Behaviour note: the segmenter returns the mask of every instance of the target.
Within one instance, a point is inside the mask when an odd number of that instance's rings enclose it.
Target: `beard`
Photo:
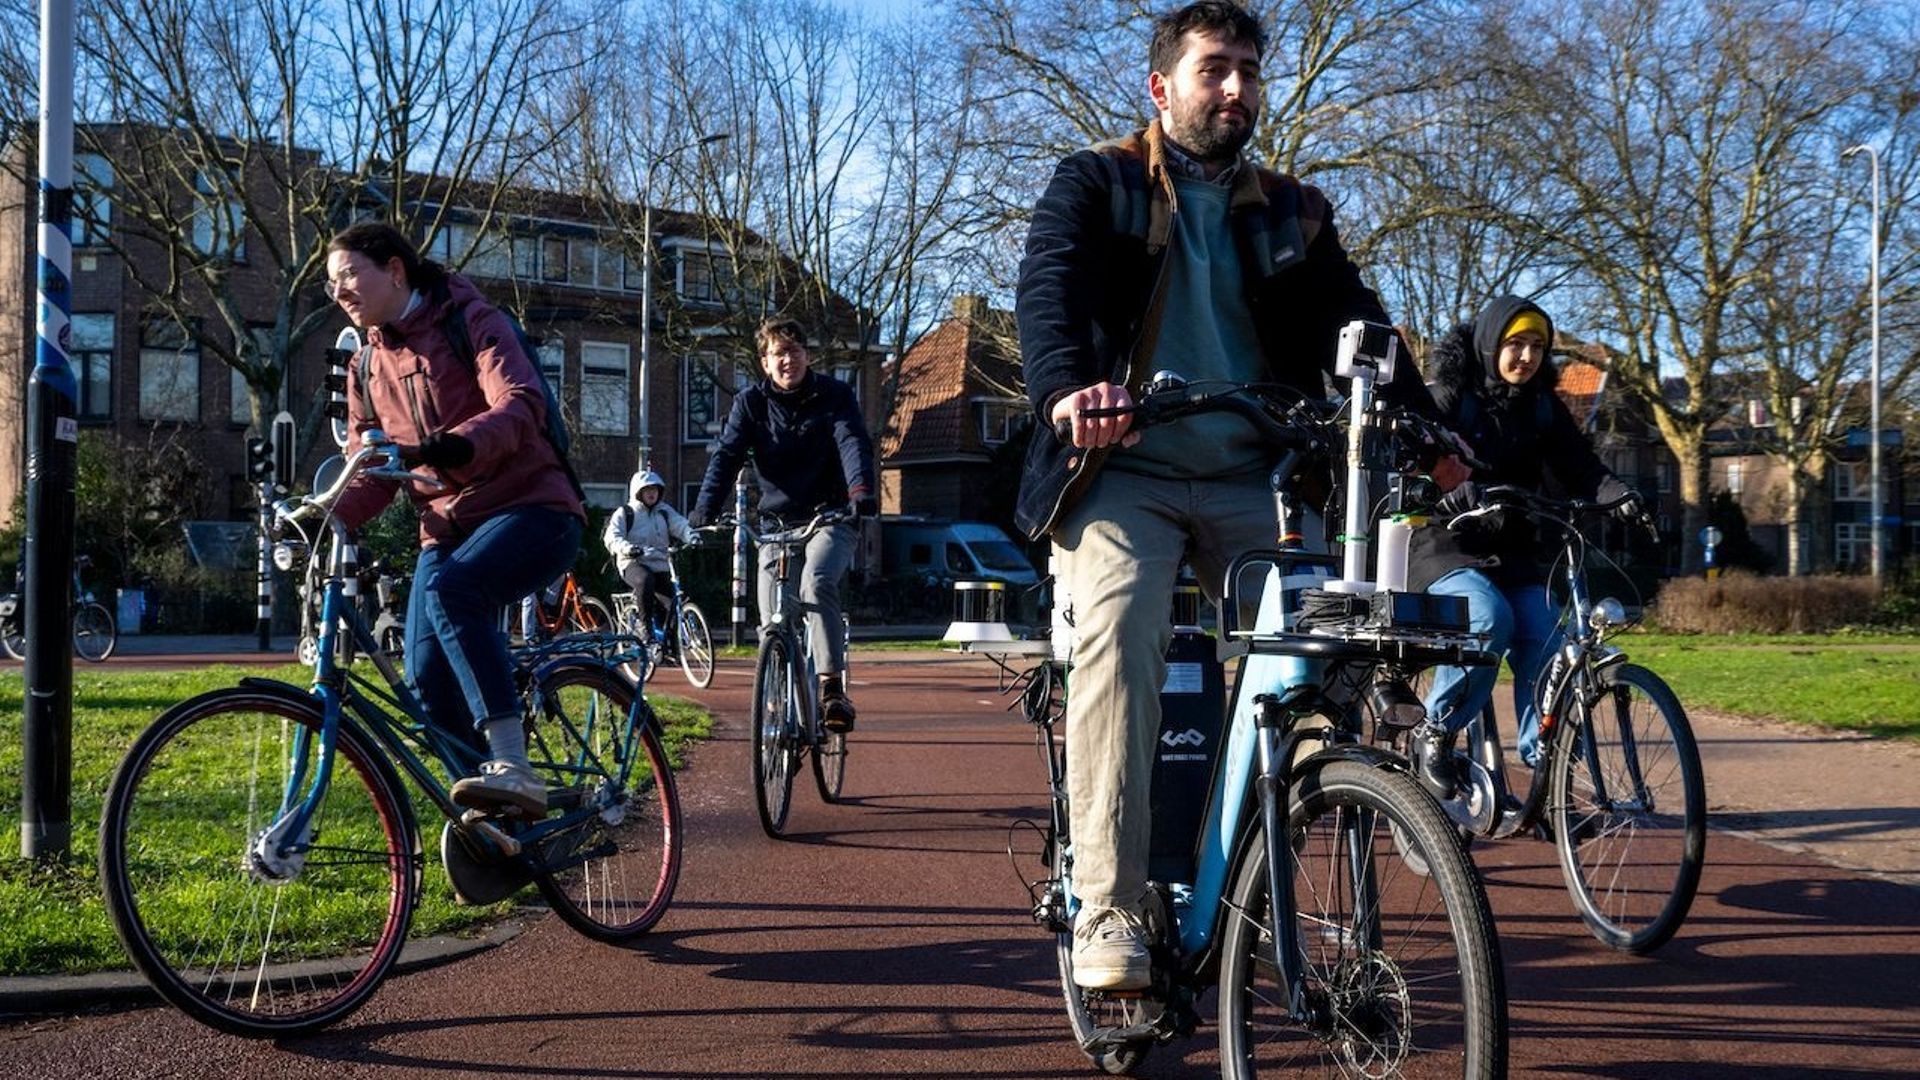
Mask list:
[[[1209,163],[1221,163],[1233,160],[1252,137],[1255,117],[1248,111],[1243,112],[1240,119],[1235,119],[1234,114],[1211,109],[1191,112],[1176,109],[1168,133],[1175,142],[1196,158]]]

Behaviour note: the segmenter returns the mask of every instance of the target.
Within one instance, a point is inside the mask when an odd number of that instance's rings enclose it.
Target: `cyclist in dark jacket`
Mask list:
[[[691,517],[697,525],[712,520],[729,499],[737,475],[748,457],[752,457],[760,485],[759,509],[790,525],[800,524],[824,509],[848,509],[856,519],[877,513],[872,443],[852,389],[836,379],[812,370],[803,328],[793,319],[769,318],[758,329],[755,340],[765,378],[738,393],[716,444]],[[833,731],[851,731],[857,713],[844,686],[845,641],[839,589],[854,554],[858,531],[851,522],[842,522],[816,534],[807,545],[798,596],[808,615],[810,650],[820,670],[820,698],[826,726]],[[761,550],[759,605],[763,622],[772,610],[776,548]]]
[[[1441,518],[1473,508],[1480,487],[1505,484],[1541,491],[1551,482],[1573,497],[1612,501],[1631,490],[1607,469],[1554,389],[1559,373],[1550,360],[1554,332],[1551,318],[1533,302],[1509,294],[1489,302],[1472,323],[1458,325],[1435,349],[1433,395],[1447,425],[1466,440],[1485,467],[1441,501]],[[1465,519],[1456,527],[1416,528],[1409,548],[1409,587],[1467,598],[1472,629],[1491,634],[1491,651],[1505,653],[1513,672],[1519,756],[1531,766],[1538,758],[1538,712],[1533,700],[1536,681],[1557,643],[1557,616],[1547,594],[1548,565],[1537,528],[1523,514],[1493,514]],[[1446,787],[1449,779],[1436,770],[1450,757],[1437,752],[1492,700],[1497,668],[1441,667],[1428,697],[1429,714],[1445,729],[1416,740],[1416,757],[1435,786]],[[1636,501],[1620,511],[1625,517],[1640,512]]]

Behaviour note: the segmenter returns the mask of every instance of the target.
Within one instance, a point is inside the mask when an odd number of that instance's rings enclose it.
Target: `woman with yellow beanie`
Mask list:
[[[1507,484],[1542,491],[1550,477],[1567,496],[1611,501],[1631,491],[1604,466],[1554,389],[1558,373],[1550,358],[1555,333],[1550,316],[1529,300],[1508,294],[1489,302],[1472,323],[1461,324],[1435,348],[1432,391],[1445,423],[1467,441],[1486,468],[1477,469],[1472,481],[1441,500],[1440,515],[1472,509],[1478,487]],[[1473,517],[1456,528],[1415,529],[1409,552],[1409,587],[1467,598],[1472,629],[1491,635],[1490,649],[1505,654],[1514,674],[1515,713],[1520,717],[1517,746],[1521,759],[1531,767],[1539,756],[1535,683],[1557,644],[1557,614],[1550,605],[1546,583],[1555,548],[1523,514]],[[1451,744],[1459,731],[1492,700],[1497,668],[1437,668],[1426,706],[1446,734],[1415,740],[1414,759],[1423,779],[1439,793],[1453,788]],[[1626,504],[1637,514],[1637,500]]]

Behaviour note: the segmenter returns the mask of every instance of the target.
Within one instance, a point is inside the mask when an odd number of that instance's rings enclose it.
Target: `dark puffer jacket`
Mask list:
[[[852,388],[832,377],[811,369],[792,391],[781,391],[764,378],[738,393],[713,451],[693,512],[696,519],[711,520],[729,506],[736,477],[747,459],[753,458],[760,482],[760,510],[790,523],[802,521],[820,510],[845,508],[849,502],[873,497],[877,490],[871,441]]]
[[[1473,482],[1481,486],[1506,484],[1578,498],[1611,500],[1630,490],[1606,468],[1554,389],[1559,373],[1551,362],[1543,363],[1528,382],[1516,387],[1499,378],[1496,367],[1500,333],[1523,311],[1545,312],[1521,298],[1506,295],[1490,303],[1472,323],[1460,324],[1436,346],[1432,392],[1447,425],[1464,438],[1487,468],[1474,471]],[[1524,514],[1508,513],[1497,523],[1464,523],[1458,531],[1435,525],[1414,531],[1409,552],[1409,586],[1421,590],[1450,571],[1464,567],[1480,568],[1498,585],[1509,588],[1545,582],[1557,538],[1544,536]]]

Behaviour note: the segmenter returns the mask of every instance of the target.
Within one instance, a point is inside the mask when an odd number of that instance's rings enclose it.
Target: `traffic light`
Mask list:
[[[256,482],[265,482],[271,479],[274,473],[274,457],[272,447],[268,440],[258,437],[249,437],[247,441],[247,477]]]

